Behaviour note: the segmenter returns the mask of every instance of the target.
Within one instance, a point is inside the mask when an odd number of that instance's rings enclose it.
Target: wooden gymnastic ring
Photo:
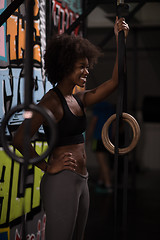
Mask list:
[[[122,120],[128,122],[132,129],[133,133],[133,138],[130,145],[127,147],[123,148],[119,148],[119,155],[123,155],[126,154],[134,149],[139,139],[140,135],[140,128],[138,123],[134,117],[127,113],[122,113]],[[114,148],[115,150],[115,147],[111,142],[109,138],[108,131],[110,125],[116,118],[116,114],[113,114],[106,122],[103,127],[102,130],[102,141],[105,147],[109,152],[113,154],[115,153]]]

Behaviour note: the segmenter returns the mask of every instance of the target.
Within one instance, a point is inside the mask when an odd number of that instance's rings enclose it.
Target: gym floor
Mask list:
[[[114,223],[115,217],[114,193],[107,193],[107,194],[95,192],[96,182],[97,175],[96,170],[88,169],[90,176],[89,180],[90,198],[90,209],[85,235],[85,240],[128,240],[139,240],[143,239],[148,240],[152,239],[156,240],[160,240],[160,171],[144,171],[142,172],[138,171],[134,176],[136,177],[129,177],[128,191],[127,198],[127,218],[123,213],[123,191],[122,184],[119,184],[117,195],[117,213],[116,217],[117,221],[116,228]],[[115,229],[119,229],[116,232]]]

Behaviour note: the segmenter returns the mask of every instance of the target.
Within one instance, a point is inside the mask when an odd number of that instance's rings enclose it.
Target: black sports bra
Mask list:
[[[83,104],[79,98],[76,97],[78,96],[73,95],[76,100],[81,108],[83,112],[83,115],[81,116],[77,116],[72,113],[68,106],[66,101],[60,90],[56,87],[51,90],[55,91],[58,96],[59,97],[62,104],[63,110],[63,116],[61,120],[57,123],[58,133],[58,137],[57,141],[56,146],[63,146],[67,145],[83,143],[84,142],[84,138],[83,133],[85,132],[86,128],[86,116],[84,110]],[[49,130],[47,126],[44,126],[44,130],[47,136],[48,134],[49,136]]]

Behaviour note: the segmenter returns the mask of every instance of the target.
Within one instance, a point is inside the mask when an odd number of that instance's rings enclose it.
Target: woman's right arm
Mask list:
[[[24,155],[25,143],[25,128],[26,120],[24,120],[24,122],[20,125],[13,138],[12,145],[23,155]],[[27,131],[29,135],[30,139],[31,141],[31,139],[38,130],[41,125],[43,124],[44,120],[44,118],[38,113],[34,113],[33,116],[30,121],[30,127]],[[35,150],[30,141],[29,147],[28,145],[29,151],[31,158],[37,157],[38,155],[38,154]],[[44,160],[40,162],[35,165],[41,169],[41,170],[46,171],[48,165],[47,164],[45,160]]]

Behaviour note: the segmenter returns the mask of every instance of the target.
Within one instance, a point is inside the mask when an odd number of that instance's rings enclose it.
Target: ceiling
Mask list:
[[[147,2],[142,1],[138,2],[134,1],[135,2],[128,3],[129,9],[129,20],[130,26],[133,25],[136,27],[145,27],[150,26],[148,27],[155,26],[160,27],[160,2]],[[106,3],[98,4],[96,8],[88,15],[87,20],[87,26],[90,28],[94,28],[113,27],[113,25],[115,18],[116,12],[116,8],[114,2],[115,1],[110,2],[106,1]]]

